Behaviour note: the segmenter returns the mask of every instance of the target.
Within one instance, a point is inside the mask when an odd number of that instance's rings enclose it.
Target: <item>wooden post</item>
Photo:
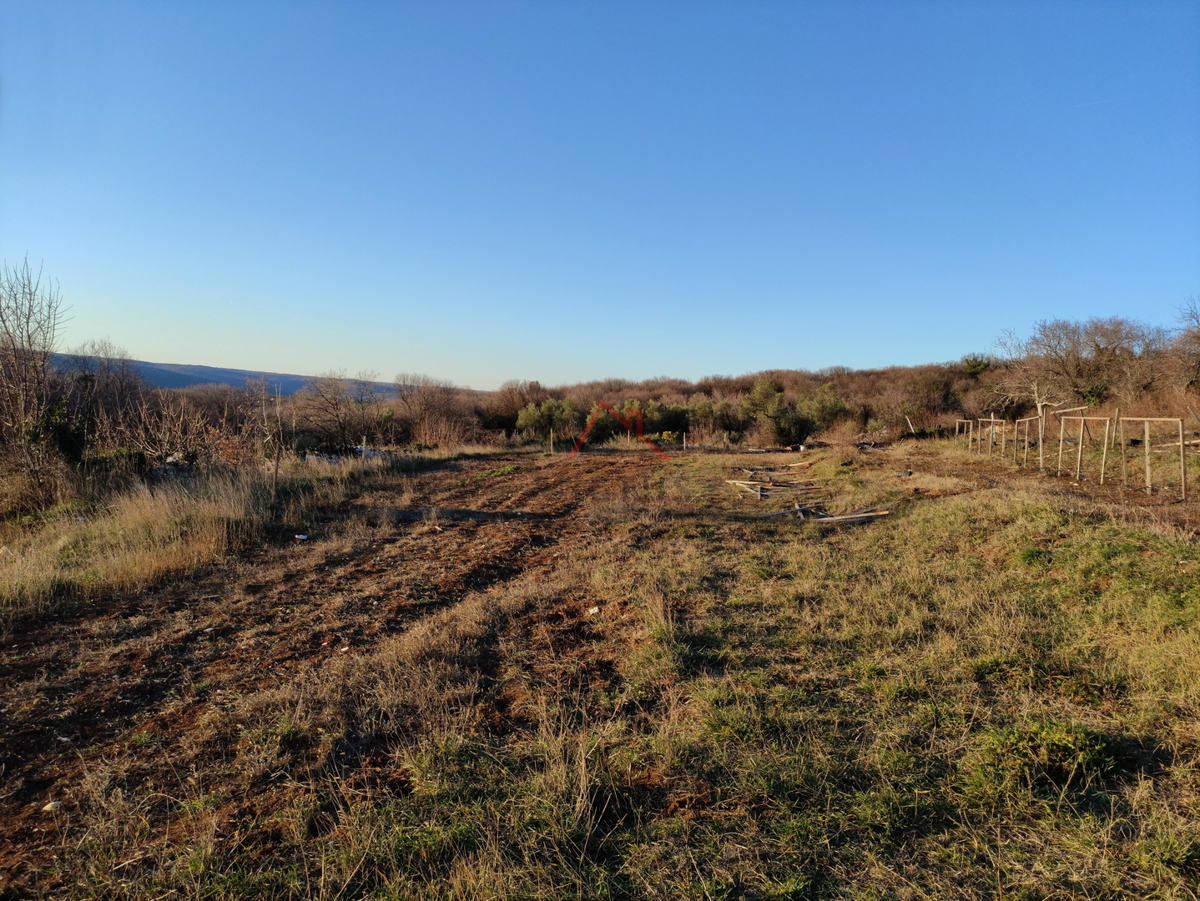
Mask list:
[[[1045,471],[1046,465],[1045,445],[1046,429],[1046,421],[1045,414],[1038,412],[1038,469]]]
[[[1064,422],[1061,416],[1059,419],[1060,427],[1058,461],[1058,465],[1056,475],[1061,475],[1064,444]]]
[[[1110,434],[1110,420],[1106,419],[1105,424],[1104,444],[1102,454],[1102,462],[1100,474],[1100,485],[1104,484],[1106,468],[1106,464],[1109,447]]]
[[[1081,479],[1082,458],[1086,419],[1081,418],[1081,424],[1079,432],[1079,436],[1077,452],[1077,465],[1075,479],[1078,483]]]
[[[1181,417],[1178,426],[1179,430],[1180,450],[1181,491],[1182,499],[1186,500],[1187,496],[1186,485],[1186,468],[1184,444],[1184,434],[1183,421]]]
[[[1124,420],[1118,418],[1117,425],[1120,437],[1119,441],[1121,449],[1122,477],[1122,483],[1124,487],[1128,488],[1127,455],[1127,444],[1125,436]]]
[[[1152,494],[1152,480],[1151,475],[1150,426],[1149,421],[1144,421],[1144,449],[1146,485],[1146,491],[1148,495]]]
[[[1029,423],[1027,420],[1025,426],[1023,461],[1022,466],[1028,466]]]
[[[1113,419],[1114,425],[1112,438],[1114,447],[1116,446],[1117,438],[1117,431],[1116,424],[1120,422],[1120,410],[1117,406],[1114,411],[1114,415]]]
[[[554,431],[551,427],[549,437],[549,452],[552,456],[554,452]]]

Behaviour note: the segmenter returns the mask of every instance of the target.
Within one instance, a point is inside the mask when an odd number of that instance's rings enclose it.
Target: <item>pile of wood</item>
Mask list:
[[[814,502],[806,504],[798,503],[791,509],[764,514],[758,518],[766,518],[790,515],[794,515],[798,518],[813,521],[822,525],[848,525],[869,522],[890,515],[891,511],[872,509],[866,509],[845,514],[836,515],[830,514],[824,511],[822,502]]]
[[[727,479],[726,482],[754,495],[760,500],[778,497],[784,492],[804,496],[804,501],[796,500],[793,507],[782,511],[764,514],[759,518],[765,518],[789,515],[827,525],[846,525],[868,522],[889,515],[887,510],[868,509],[837,515],[826,512],[824,506],[830,498],[824,493],[824,488],[815,481],[801,478],[793,469],[798,466],[805,467],[810,464],[795,464],[787,470],[751,469],[739,469],[746,474],[744,478]]]
[[[815,482],[801,478],[793,471],[786,470],[748,469],[741,468],[741,472],[746,473],[743,478],[727,479],[726,482],[755,495],[760,500],[778,496],[781,492],[814,494],[822,490]]]

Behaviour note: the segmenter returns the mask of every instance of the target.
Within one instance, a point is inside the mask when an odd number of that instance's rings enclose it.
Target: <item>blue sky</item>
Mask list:
[[[762,2],[21,3],[0,6],[0,257],[43,264],[72,308],[65,343],[106,336],[139,359],[313,374],[332,369],[423,372],[485,389],[513,377],[559,383],[615,375],[630,378],[941,361],[988,349],[1003,329],[1028,330],[1037,319],[1121,315],[1169,326],[1185,298],[1200,294],[1200,3]]]

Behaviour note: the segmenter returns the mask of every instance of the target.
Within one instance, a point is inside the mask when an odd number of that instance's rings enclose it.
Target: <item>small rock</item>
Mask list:
[[[599,614],[600,610],[599,606],[594,606],[588,610],[588,615],[594,615]]]
[[[42,812],[56,812],[62,807],[62,803],[59,801],[51,801],[42,807]]]

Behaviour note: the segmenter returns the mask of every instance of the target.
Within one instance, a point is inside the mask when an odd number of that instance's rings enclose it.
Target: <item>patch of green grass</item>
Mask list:
[[[482,472],[476,478],[481,480],[504,476],[514,473],[518,470],[518,466],[514,464],[510,464]]]

